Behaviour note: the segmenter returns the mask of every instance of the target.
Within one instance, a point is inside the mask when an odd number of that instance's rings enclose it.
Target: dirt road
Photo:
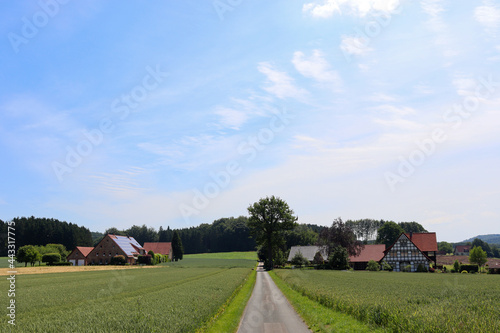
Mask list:
[[[238,333],[307,333],[311,332],[273,281],[273,280],[260,264],[257,270],[257,277],[255,286],[251,297],[247,305],[239,328]]]

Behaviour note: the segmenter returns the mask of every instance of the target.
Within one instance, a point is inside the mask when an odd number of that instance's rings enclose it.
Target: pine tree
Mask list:
[[[182,260],[183,258],[184,249],[183,248],[182,241],[177,231],[174,231],[172,239],[172,244],[173,260],[175,261]]]

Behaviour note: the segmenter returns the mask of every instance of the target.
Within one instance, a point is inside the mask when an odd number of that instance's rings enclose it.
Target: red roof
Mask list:
[[[437,251],[438,249],[436,235],[435,231],[430,233],[414,233],[410,235],[409,233],[405,233],[405,234],[419,249],[419,250],[424,252],[429,251]]]
[[[377,244],[373,245],[366,245],[359,255],[354,257],[355,256],[350,256],[349,259],[352,262],[367,262],[371,260],[380,261],[384,256],[385,245],[383,244]]]
[[[95,248],[93,247],[83,247],[77,246],[76,249],[78,249],[86,258],[90,252]]]
[[[146,242],[143,247],[146,251],[146,253],[150,251],[150,250],[154,252],[155,253],[159,253],[163,255],[169,255],[171,251],[171,242]]]
[[[471,246],[469,245],[457,245],[455,251],[458,252],[469,252],[471,248]]]

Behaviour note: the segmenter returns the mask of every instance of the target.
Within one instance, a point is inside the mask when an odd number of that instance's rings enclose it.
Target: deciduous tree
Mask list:
[[[487,261],[487,255],[485,251],[479,246],[473,247],[469,254],[469,262],[472,264],[476,264],[480,267],[482,267]]]
[[[266,268],[271,270],[274,266],[273,259],[273,249],[281,247],[284,242],[283,232],[287,230],[291,230],[297,226],[297,218],[286,202],[278,197],[272,196],[263,198],[248,207],[248,211],[250,215],[247,224],[251,235],[253,235],[257,244],[267,248],[267,257]]]
[[[379,228],[378,233],[377,239],[377,243],[381,244],[385,244],[387,248],[388,247],[391,246],[397,239],[401,233],[405,232],[404,231],[401,226],[394,222],[387,222],[383,224],[383,226]]]
[[[334,249],[340,246],[345,248],[348,254],[354,256],[359,254],[364,247],[363,243],[357,240],[355,235],[352,229],[344,223],[341,218],[333,220],[331,227],[322,230],[319,236],[319,240],[318,245],[325,248],[328,256],[332,253]]]

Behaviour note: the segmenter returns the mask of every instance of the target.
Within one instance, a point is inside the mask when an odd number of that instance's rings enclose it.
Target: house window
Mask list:
[[[99,256],[99,253],[96,253],[96,256]]]
[[[110,251],[109,256],[111,256],[111,252]]]

